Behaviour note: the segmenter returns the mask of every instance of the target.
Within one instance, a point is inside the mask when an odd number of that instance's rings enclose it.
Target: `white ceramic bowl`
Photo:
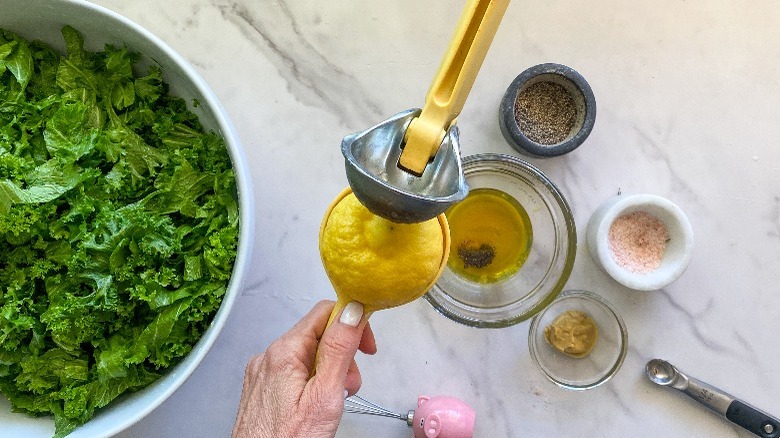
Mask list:
[[[236,133],[223,108],[205,82],[187,62],[162,41],[140,26],[109,10],[84,1],[72,0],[2,0],[2,12],[0,16],[0,26],[26,38],[41,40],[64,52],[64,44],[60,31],[63,25],[70,24],[84,35],[86,48],[93,51],[102,49],[105,43],[124,44],[146,56],[141,64],[159,63],[165,80],[170,86],[170,94],[184,98],[189,104],[196,98],[200,106],[189,109],[197,114],[205,128],[219,134],[224,138],[236,175],[239,199],[240,226],[238,252],[231,279],[221,305],[209,328],[187,357],[160,379],[145,389],[117,400],[101,411],[90,421],[70,434],[68,438],[103,437],[114,435],[140,420],[175,392],[192,373],[210,349],[227,319],[237,296],[252,253],[254,210],[250,173]],[[22,413],[10,413],[9,402],[0,395],[0,437],[48,438],[54,435],[54,423],[50,417],[34,418]]]
[[[638,194],[634,195],[620,195],[612,197],[599,206],[591,217],[587,228],[586,239],[590,254],[595,262],[608,274],[619,283],[631,289],[643,291],[658,290],[670,284],[682,275],[690,262],[694,243],[693,229],[687,217],[679,207],[670,201],[660,196],[648,194]],[[646,273],[636,273],[621,267],[615,260],[609,245],[609,237],[610,227],[617,218],[637,211],[643,211],[663,222],[669,234],[669,238],[659,268]]]

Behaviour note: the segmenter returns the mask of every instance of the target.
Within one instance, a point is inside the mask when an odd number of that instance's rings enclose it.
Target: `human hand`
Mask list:
[[[322,300],[289,331],[271,344],[265,352],[252,358],[246,369],[237,418],[232,433],[232,438],[258,437],[262,438],[323,437],[333,437],[340,421],[346,396],[356,393],[361,385],[361,376],[354,358],[357,350],[373,355],[376,351],[375,340],[360,303],[349,303],[333,323],[325,329],[335,302]],[[316,375],[310,377],[315,367],[316,356]]]

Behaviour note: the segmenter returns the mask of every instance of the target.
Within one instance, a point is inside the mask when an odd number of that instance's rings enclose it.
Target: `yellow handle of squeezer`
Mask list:
[[[461,111],[510,0],[469,0],[463,12],[450,44],[428,92],[421,114],[410,123],[404,138],[405,146],[398,163],[401,167],[417,175],[422,175],[428,162],[436,153],[452,123]]]

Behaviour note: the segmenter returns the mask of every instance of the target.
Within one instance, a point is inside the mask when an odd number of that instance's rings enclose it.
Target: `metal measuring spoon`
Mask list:
[[[463,173],[455,120],[461,111],[510,0],[468,0],[446,53],[427,94],[423,108],[407,110],[363,132],[346,136],[341,143],[349,183],[358,199],[373,213],[395,222],[421,222],[438,216],[450,206],[466,197],[468,189]]]
[[[771,416],[724,392],[708,384],[684,374],[667,361],[659,359],[652,359],[647,363],[645,371],[649,380],[661,386],[669,386],[684,393],[723,417],[740,426],[760,437],[771,438],[780,437],[780,420]]]

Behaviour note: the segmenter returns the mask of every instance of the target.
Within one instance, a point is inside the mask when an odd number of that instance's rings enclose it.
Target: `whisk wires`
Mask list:
[[[396,413],[373,403],[357,395],[352,395],[345,400],[344,412],[351,413],[366,414],[379,416],[399,419],[400,420],[407,421],[407,415]]]

